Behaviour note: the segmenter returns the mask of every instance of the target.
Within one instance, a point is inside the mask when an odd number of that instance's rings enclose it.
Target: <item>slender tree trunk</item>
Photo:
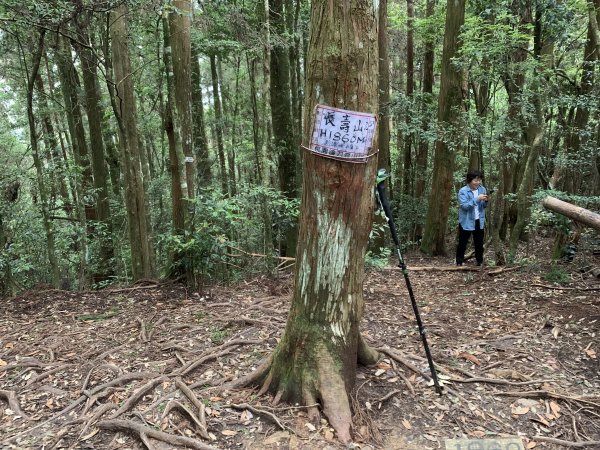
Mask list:
[[[514,258],[519,240],[522,236],[529,220],[531,203],[530,196],[532,192],[537,172],[537,166],[540,149],[543,145],[544,129],[543,95],[540,76],[538,73],[533,73],[529,82],[531,103],[530,107],[534,112],[533,117],[529,118],[525,129],[527,157],[523,170],[523,175],[520,181],[517,192],[517,218],[510,235],[510,253]],[[536,12],[534,43],[534,55],[541,67],[544,63],[544,56],[553,53],[550,51],[542,52],[549,47],[543,40],[541,29],[542,12],[539,3]]]
[[[48,96],[45,90],[44,84],[40,73],[38,73],[35,82],[36,88],[39,94],[37,98],[43,131],[42,135],[44,144],[45,152],[44,152],[47,162],[46,168],[50,181],[48,188],[51,201],[48,206],[56,205],[59,196],[63,206],[68,208],[69,200],[67,189],[64,177],[64,172],[61,159],[59,155],[58,143],[49,111],[49,107],[47,101]]]
[[[387,0],[380,0],[379,7],[379,24],[378,33],[379,61],[379,106],[378,139],[379,150],[378,159],[378,167],[386,169],[387,174],[391,172],[390,141],[390,65],[388,49],[388,43]],[[391,186],[386,186],[389,193]]]
[[[262,135],[260,128],[262,123],[259,117],[259,113],[256,83],[256,68],[257,58],[250,59],[248,55],[247,60],[250,83],[250,88],[253,123],[253,135],[255,162],[255,175],[258,181],[259,186],[268,187],[268,177],[263,170],[266,165],[265,157],[263,153],[263,145],[261,137]],[[267,197],[263,193],[260,205],[263,222],[263,253],[267,255],[272,254],[273,248],[272,223],[272,219]]]
[[[216,55],[211,53],[210,58],[211,74],[213,90],[213,100],[215,119],[215,131],[217,144],[217,148],[220,168],[221,186],[223,196],[229,196],[228,175],[226,170],[225,153],[223,139],[223,129],[224,121],[221,106],[221,102],[219,90],[219,84],[217,70]]]
[[[238,128],[239,98],[239,85],[241,58],[237,57],[236,59],[235,78],[235,85],[233,98],[230,99],[230,104],[232,104],[230,115],[231,145],[227,152],[230,184],[230,189],[233,197],[237,195],[237,177],[235,172],[236,168],[236,151],[238,144]]]
[[[60,270],[56,253],[55,237],[52,223],[50,217],[48,198],[47,190],[43,172],[42,161],[39,154],[39,148],[33,102],[33,95],[35,86],[35,82],[38,76],[44,44],[45,31],[41,30],[39,35],[39,39],[36,46],[33,50],[33,57],[31,70],[28,74],[27,85],[27,114],[29,127],[30,141],[38,185],[43,226],[46,237],[47,254],[50,270],[50,280],[53,285],[58,288],[60,279]]]
[[[409,110],[412,109],[414,88],[414,4],[413,0],[407,0],[407,31],[406,54],[406,99]],[[412,153],[413,133],[409,131],[405,136],[404,147],[404,158],[402,184],[403,188],[402,191],[404,195],[408,197],[412,196],[414,178],[420,175],[413,172]],[[413,119],[412,114],[406,114],[405,119],[408,131],[412,129],[411,123]]]
[[[430,124],[430,120],[428,113],[429,109],[427,106],[431,102],[433,90],[434,76],[434,42],[430,36],[425,43],[425,50],[423,60],[423,77],[422,88],[423,98],[426,105],[423,112],[423,117],[421,126],[422,130],[416,155],[415,168],[415,200],[420,201],[425,197],[425,184],[427,171],[429,143],[426,137]],[[433,17],[435,6],[435,0],[427,0],[426,13],[426,17],[429,18]],[[415,230],[415,237],[418,241],[422,237],[423,231],[423,225],[418,223]]]
[[[167,137],[168,144],[169,166],[169,172],[171,176],[171,198],[173,230],[174,235],[183,237],[185,228],[184,190],[182,187],[182,171],[183,163],[177,150],[177,140],[174,123],[173,114],[173,77],[170,57],[171,51],[170,38],[167,19],[163,19],[163,39],[164,45],[163,56],[163,60],[166,76],[166,100],[164,108],[164,126]],[[172,266],[181,269],[180,264],[184,255],[181,252],[173,255]],[[174,275],[181,275],[180,271],[176,270]]]
[[[379,77],[378,82],[378,94],[379,114],[377,131],[378,133],[378,169],[384,168],[388,174],[391,173],[390,138],[390,67],[388,48],[388,27],[387,14],[388,16],[387,0],[381,0],[379,3],[378,18],[378,47],[379,51],[378,66]],[[380,254],[382,250],[386,248],[387,235],[386,231],[387,223],[385,216],[383,214],[379,214],[374,217],[374,221],[376,225],[373,230],[369,250],[375,254]],[[391,182],[386,184],[385,188],[388,194],[388,199],[392,188]]]
[[[196,44],[192,43],[192,57],[191,61],[192,71],[192,104],[194,153],[197,159],[197,163],[196,167],[199,186],[204,187],[209,186],[212,179],[212,175],[209,154],[208,142],[206,134],[204,115],[204,109],[202,91],[202,83],[199,56],[199,51]]]
[[[276,393],[276,400],[282,399],[309,405],[319,402],[342,443],[350,441],[351,415],[348,394],[354,384],[357,362],[373,363],[378,355],[366,346],[358,329],[364,306],[363,294],[364,258],[372,216],[373,185],[376,169],[376,159],[371,157],[366,164],[353,164],[331,160],[311,153],[303,153],[303,191],[293,300],[284,336],[275,351],[265,385]],[[342,1],[314,0],[311,7],[311,35],[308,53],[304,127],[304,142],[309,143],[313,109],[316,103],[377,114],[377,11],[373,11],[373,2],[361,0]]]
[[[85,199],[90,197],[86,195],[93,183],[88,154],[88,149],[77,87],[79,83],[78,75],[72,59],[70,46],[64,37],[58,37],[57,50],[55,56],[64,103],[74,160],[78,169],[77,174],[74,178],[75,206],[81,229],[86,231],[80,234],[78,245],[80,256],[79,279],[79,287],[87,286],[86,261],[88,239],[87,220],[92,218],[89,211],[95,213],[93,205]]]
[[[465,0],[448,0],[442,61],[442,68],[440,89],[438,105],[438,125],[440,129],[441,136],[436,142],[433,174],[424,234],[421,249],[426,253],[434,255],[442,255],[446,254],[445,243],[445,236],[451,196],[453,192],[453,181],[456,147],[460,141],[456,135],[460,134],[462,109],[462,72],[451,63],[460,48],[459,32],[464,22],[465,8]]]
[[[195,194],[194,182],[195,178],[195,167],[193,151],[193,137],[192,114],[191,106],[192,102],[191,73],[191,20],[192,6],[190,0],[173,0],[173,9],[169,15],[169,25],[171,40],[173,75],[174,95],[177,117],[175,121],[179,134],[184,156],[185,178],[187,188],[186,193],[189,201],[193,201]]]
[[[271,111],[273,127],[273,145],[278,158],[279,188],[288,199],[296,199],[298,195],[296,177],[296,171],[298,152],[294,139],[294,128],[292,114],[292,104],[290,94],[290,72],[289,49],[283,42],[283,38],[286,32],[283,4],[283,0],[272,0],[270,4],[270,13],[269,18],[272,30],[276,36],[272,41],[270,65],[271,85]],[[286,232],[285,243],[282,247],[282,256],[294,256],[297,239],[297,226],[293,226]]]
[[[132,273],[134,280],[153,277],[155,270],[153,264],[154,260],[152,239],[148,219],[148,215],[143,177],[144,163],[139,141],[136,112],[136,104],[133,86],[132,72],[127,39],[128,33],[128,25],[126,20],[128,13],[126,5],[122,4],[111,12],[112,57],[115,81],[115,95],[114,100],[115,112],[119,125],[119,142],[121,149],[122,162],[125,184],[125,197],[128,219],[131,253]]]
[[[95,194],[96,232],[100,224],[102,232],[97,232],[95,238],[100,244],[98,272],[93,275],[95,282],[106,280],[114,273],[111,213],[109,201],[108,176],[105,160],[105,152],[102,129],[102,118],[103,114],[97,72],[97,58],[90,48],[81,46],[77,48],[81,62],[90,140],[91,158],[91,166],[93,174],[93,183]],[[79,29],[79,34],[83,41],[93,43],[86,28],[84,27]]]

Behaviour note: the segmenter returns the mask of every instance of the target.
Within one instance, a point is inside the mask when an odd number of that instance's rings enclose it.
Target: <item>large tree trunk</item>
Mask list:
[[[453,177],[454,173],[456,148],[451,145],[457,146],[460,140],[456,134],[460,133],[462,110],[462,72],[453,65],[452,60],[457,54],[460,48],[459,32],[464,22],[465,8],[465,0],[448,0],[443,50],[441,79],[438,106],[438,125],[441,129],[442,136],[436,142],[433,174],[424,234],[421,248],[425,253],[435,255],[445,255],[445,235],[451,197],[453,192]]]
[[[354,384],[357,362],[374,363],[378,355],[363,342],[358,329],[364,306],[362,289],[364,277],[364,257],[371,225],[376,158],[370,158],[365,165],[336,161],[309,153],[303,153],[303,187],[293,302],[284,335],[274,354],[265,385],[281,399],[308,405],[321,402],[325,414],[343,442],[350,441],[351,415],[348,394]],[[325,104],[350,110],[377,113],[377,12],[373,10],[373,2],[362,0],[342,1],[316,0],[312,2],[311,35],[307,59],[304,142],[309,142],[315,104]]]
[[[119,124],[119,142],[121,149],[121,158],[125,183],[125,199],[128,218],[129,234],[131,250],[132,273],[134,280],[145,278],[152,278],[154,274],[154,252],[149,224],[143,177],[143,163],[138,134],[136,107],[136,101],[134,93],[132,71],[127,40],[128,32],[127,18],[129,13],[124,3],[111,12],[111,24],[112,54],[115,82],[114,108]]]
[[[543,199],[542,204],[546,209],[559,213],[575,221],[595,229],[595,230],[600,231],[600,214],[594,212],[578,206],[560,200],[550,196]]]

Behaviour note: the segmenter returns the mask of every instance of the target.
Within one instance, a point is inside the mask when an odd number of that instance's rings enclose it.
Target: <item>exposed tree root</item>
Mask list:
[[[126,383],[133,380],[149,378],[154,377],[156,374],[148,372],[139,372],[135,373],[129,373],[94,388],[92,391],[86,392],[62,410],[48,419],[10,437],[5,437],[3,442],[8,443],[22,436],[29,435],[34,431],[47,425],[52,423],[79,406],[89,398],[109,387]]]
[[[152,380],[141,387],[131,396],[128,399],[118,410],[111,415],[110,419],[115,419],[125,412],[132,408],[148,391],[152,389],[157,385],[167,380],[168,377],[162,376]]]
[[[234,404],[228,405],[232,408],[238,410],[248,410],[258,415],[262,415],[267,417],[273,421],[280,429],[284,430],[288,430],[293,432],[293,430],[285,425],[275,414],[268,411],[262,409],[256,408],[246,403],[241,404]]]
[[[73,364],[64,364],[39,374],[29,380],[28,381],[25,387],[29,388],[36,383],[44,379],[53,374],[61,371],[65,369],[73,366]]]
[[[357,359],[359,364],[366,366],[376,364],[381,357],[381,353],[377,350],[370,346],[365,340],[363,336],[359,332],[358,338]]]
[[[206,426],[205,421],[204,423],[190,410],[186,406],[175,400],[171,400],[167,405],[162,415],[161,420],[162,424],[170,412],[175,409],[179,411],[196,425],[197,431],[204,439],[209,440],[210,438]]]
[[[114,431],[122,431],[135,434],[146,444],[142,437],[154,439],[164,442],[170,445],[201,450],[217,450],[216,448],[195,439],[182,436],[178,436],[167,433],[127,420],[107,420],[99,422],[97,426],[102,429]]]
[[[600,441],[578,441],[576,442],[542,436],[536,436],[532,438],[535,441],[546,442],[566,447],[573,448],[596,448],[600,447]]]
[[[100,364],[100,365],[93,367],[89,370],[87,375],[82,386],[81,390],[84,391],[86,390],[91,377],[92,372],[97,369],[106,368],[112,371],[115,375],[119,375],[123,372],[122,371],[119,367],[112,364]]]
[[[22,411],[19,401],[16,396],[15,392],[8,390],[0,390],[0,397],[6,400],[11,410],[13,411],[27,421],[29,420],[28,416]]]
[[[94,424],[99,420],[101,416],[108,412],[117,408],[117,405],[113,403],[107,403],[102,405],[101,405],[87,421],[82,429],[80,433],[80,438],[85,435],[90,426]]]

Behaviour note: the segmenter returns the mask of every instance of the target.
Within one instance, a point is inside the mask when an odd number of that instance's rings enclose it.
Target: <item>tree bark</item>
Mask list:
[[[460,134],[462,109],[462,71],[453,66],[452,60],[460,49],[460,42],[459,35],[461,27],[464,23],[465,7],[465,0],[448,0],[443,50],[441,79],[438,106],[438,125],[441,135],[436,142],[433,174],[424,234],[421,246],[421,250],[428,254],[435,255],[442,255],[446,254],[445,243],[445,236],[451,196],[453,191],[453,179],[455,163],[455,154],[460,141],[457,135]]]
[[[192,71],[192,103],[193,125],[193,132],[194,152],[197,159],[197,175],[198,185],[202,187],[208,187],[212,179],[212,173],[210,164],[208,143],[205,126],[203,101],[202,92],[202,83],[199,59],[199,51],[197,46],[192,42],[192,57],[191,61]]]
[[[97,234],[95,238],[100,243],[98,272],[92,275],[95,282],[106,280],[114,273],[113,267],[114,247],[113,249],[111,214],[109,199],[108,178],[105,160],[105,151],[102,128],[102,118],[103,114],[97,72],[97,59],[91,49],[83,46],[76,46],[80,57],[85,96],[91,154],[91,165],[93,176],[93,183],[95,194],[95,219],[97,223],[94,228],[98,231],[98,223],[103,229],[102,233]],[[85,25],[79,28],[79,36],[86,42],[92,42]]]
[[[332,160],[306,152],[303,156],[303,186],[294,293],[291,309],[284,335],[275,352],[265,384],[276,394],[276,398],[304,404],[321,403],[325,414],[342,442],[350,442],[351,415],[348,394],[355,381],[357,359],[364,363],[375,363],[378,354],[367,346],[359,333],[358,327],[364,308],[362,288],[364,277],[364,258],[372,216],[373,187],[377,160],[371,157],[366,164],[354,164]],[[377,47],[377,12],[373,10],[373,2],[362,0],[341,1],[314,0],[311,7],[311,35],[307,59],[304,142],[309,142],[315,104],[325,104],[350,110],[377,113],[378,52]]]
[[[175,131],[173,112],[173,78],[171,60],[170,56],[171,52],[171,42],[168,23],[167,19],[163,19],[163,41],[164,45],[163,56],[163,60],[166,76],[166,99],[163,118],[165,132],[167,136],[169,163],[168,169],[171,177],[171,208],[173,227],[173,234],[177,236],[183,237],[185,226],[184,190],[182,186],[182,169],[183,164],[177,149],[177,137]],[[172,267],[178,266],[184,255],[180,253],[175,253],[172,257]],[[181,275],[178,269],[173,275]]]
[[[134,93],[132,71],[127,40],[128,32],[127,16],[128,12],[126,5],[122,4],[111,12],[111,22],[112,54],[115,82],[114,88],[115,92],[114,102],[115,112],[119,126],[119,141],[125,185],[125,195],[131,251],[132,274],[134,280],[153,277],[155,269],[153,264],[154,260],[152,239],[148,221],[148,215],[143,176],[143,164],[138,133],[136,106],[136,101]]]
[[[50,270],[50,280],[54,287],[59,287],[60,271],[56,251],[55,238],[54,231],[50,217],[47,190],[43,172],[42,162],[39,153],[39,146],[36,128],[36,122],[34,112],[33,97],[36,77],[38,77],[40,64],[43,51],[45,35],[45,31],[41,30],[39,34],[37,45],[33,50],[33,57],[31,70],[28,75],[27,84],[27,113],[31,146],[39,192],[43,226],[46,236],[47,253]],[[22,55],[24,59],[26,55]]]
[[[184,169],[186,185],[186,192],[188,201],[193,201],[195,194],[194,182],[195,178],[195,167],[193,151],[193,137],[192,114],[191,106],[192,102],[191,73],[191,20],[192,6],[190,0],[173,0],[173,9],[169,15],[169,25],[172,56],[174,94],[177,117],[175,121],[184,155]]]
[[[66,39],[59,36],[55,56],[64,104],[73,157],[78,170],[73,178],[75,206],[81,227],[86,232],[80,234],[78,244],[80,255],[79,280],[79,287],[87,286],[86,261],[88,242],[87,220],[92,218],[89,211],[94,212],[91,202],[86,201],[88,192],[93,183],[88,154],[88,150],[79,97],[77,93],[77,87],[79,83],[78,73],[73,63],[70,46]]]

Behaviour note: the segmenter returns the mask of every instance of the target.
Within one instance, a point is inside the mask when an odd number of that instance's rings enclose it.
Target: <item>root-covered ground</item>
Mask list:
[[[276,346],[284,327],[291,298],[291,276],[285,275],[275,280],[261,278],[228,287],[215,287],[201,294],[187,292],[182,285],[145,283],[131,287],[84,293],[39,289],[0,302],[0,448],[38,449],[67,448],[79,449],[204,448],[229,449],[343,449],[327,422],[310,423],[304,406],[272,403],[269,396],[257,396],[257,387],[234,388],[230,383],[252,372]],[[407,256],[411,280],[445,394],[439,397],[427,379],[429,371],[402,275],[396,268],[369,271],[365,285],[366,310],[361,329],[367,341],[385,354],[377,366],[360,368],[352,400],[354,408],[354,449],[444,449],[444,439],[521,435],[525,448],[600,448],[600,281],[578,263],[552,268],[549,262],[506,268],[453,267],[449,259]],[[571,280],[560,285],[545,279],[566,272]],[[585,267],[600,266],[599,256],[589,256]]]

